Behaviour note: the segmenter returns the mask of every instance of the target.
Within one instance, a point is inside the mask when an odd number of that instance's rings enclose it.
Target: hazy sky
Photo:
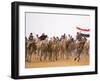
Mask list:
[[[32,31],[33,35],[37,34],[42,35],[40,34],[44,33],[48,35],[48,37],[56,36],[60,36],[65,33],[68,35],[69,34],[73,35],[74,36],[76,35],[77,29],[76,31],[76,26],[79,26],[83,28],[89,28],[90,24],[89,21],[90,23],[90,16],[88,15],[78,15],[72,14],[74,15],[66,14],[52,14],[44,13],[46,14],[42,13],[26,13],[26,37],[27,35],[27,38]]]

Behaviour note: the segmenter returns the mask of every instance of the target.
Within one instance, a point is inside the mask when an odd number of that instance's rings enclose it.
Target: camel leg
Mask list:
[[[73,60],[79,62],[80,60],[80,54],[78,54],[78,56]]]

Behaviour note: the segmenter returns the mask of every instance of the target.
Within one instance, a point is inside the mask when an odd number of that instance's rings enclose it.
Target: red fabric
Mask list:
[[[84,29],[79,27],[75,27],[79,30],[89,32],[91,30],[89,29]]]

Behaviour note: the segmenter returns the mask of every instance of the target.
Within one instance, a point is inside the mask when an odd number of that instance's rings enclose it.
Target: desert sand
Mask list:
[[[89,55],[83,54],[82,53],[81,58],[79,62],[78,61],[74,61],[75,56],[72,56],[68,59],[60,59],[56,61],[52,61],[46,60],[42,61],[42,62],[37,59],[36,56],[33,55],[31,61],[32,62],[25,62],[25,68],[35,68],[48,67],[57,67],[61,66],[59,67],[64,66],[80,66],[89,65]],[[34,59],[34,57],[35,57],[35,58]]]

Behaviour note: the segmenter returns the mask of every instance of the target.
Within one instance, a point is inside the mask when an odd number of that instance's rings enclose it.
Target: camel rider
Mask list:
[[[30,40],[28,41],[33,41],[33,34],[31,32],[28,39]]]
[[[77,31],[76,39],[79,41],[81,41],[82,37],[82,35],[78,32]]]
[[[39,38],[41,39],[39,40],[45,40],[48,36],[43,33],[42,34]]]

